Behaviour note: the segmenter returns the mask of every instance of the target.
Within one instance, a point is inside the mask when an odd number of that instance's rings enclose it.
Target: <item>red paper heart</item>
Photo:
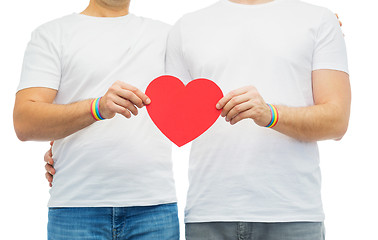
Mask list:
[[[147,105],[147,110],[152,120],[162,133],[178,146],[180,147],[193,140],[198,137],[214,124],[222,111],[216,109],[216,103],[224,96],[221,90],[213,81],[206,79],[197,79],[192,81],[185,86],[178,78],[166,75],[157,78],[150,83],[146,90],[146,94],[151,100],[151,104]]]

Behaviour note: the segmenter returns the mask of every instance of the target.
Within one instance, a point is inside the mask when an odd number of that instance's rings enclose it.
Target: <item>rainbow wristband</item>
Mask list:
[[[99,104],[101,97],[99,98],[97,98],[92,101],[91,106],[91,113],[93,117],[96,121],[104,120],[104,119],[101,115],[99,109]]]
[[[275,106],[270,104],[266,104],[270,107],[272,117],[270,123],[265,127],[269,128],[273,128],[277,123],[279,118],[279,116],[278,112]]]

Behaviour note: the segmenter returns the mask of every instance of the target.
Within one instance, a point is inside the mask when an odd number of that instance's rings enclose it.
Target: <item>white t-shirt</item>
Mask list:
[[[34,31],[30,42],[26,50],[19,90],[31,87],[44,87],[59,90],[54,103],[59,104],[67,104],[86,99],[102,96],[115,81],[120,80],[135,86],[144,91],[150,81],[164,73],[164,61],[166,41],[170,26],[162,23],[130,14],[122,17],[110,18],[103,18],[72,14],[45,24]],[[56,173],[50,193],[51,197],[48,206],[55,207],[142,206],[176,202],[171,159],[171,143],[162,135],[149,118],[145,108],[139,110],[139,115],[130,119],[117,115],[113,119],[97,122],[63,139],[55,141],[53,148],[53,156],[55,163]]]
[[[342,33],[337,20],[333,13],[326,9],[294,0],[280,0],[258,5],[242,5],[226,0],[222,0],[208,8],[189,14],[180,19],[173,28],[168,39],[166,62],[167,73],[177,76],[185,82],[198,78],[207,78],[216,82],[225,94],[232,90],[249,85],[254,85],[267,103],[300,108],[313,105],[311,72],[317,69],[332,69],[348,72],[345,44]],[[231,221],[274,222],[303,221],[323,221],[324,217],[321,198],[321,175],[319,167],[318,147],[316,142],[301,142],[273,130],[257,126],[252,120],[244,120],[233,126],[226,122],[223,118],[219,118],[209,130],[193,142],[191,152],[189,166],[189,187],[186,210],[186,222]]]

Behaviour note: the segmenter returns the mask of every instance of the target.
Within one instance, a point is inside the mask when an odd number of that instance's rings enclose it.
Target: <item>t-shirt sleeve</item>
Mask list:
[[[189,83],[192,79],[184,57],[181,27],[181,20],[179,20],[173,27],[170,32],[168,36],[166,52],[165,65],[166,74],[174,76],[178,78],[185,84]]]
[[[318,30],[314,51],[313,58],[313,70],[324,69],[339,70],[348,73],[348,66],[346,48],[344,37],[335,14],[328,10],[326,10],[323,15],[320,26]]]
[[[58,38],[54,34],[47,30],[40,27],[33,32],[30,41],[27,46],[24,56],[20,82],[17,91],[32,87],[44,87],[58,90],[61,77],[61,65],[58,46],[60,44],[54,39]]]

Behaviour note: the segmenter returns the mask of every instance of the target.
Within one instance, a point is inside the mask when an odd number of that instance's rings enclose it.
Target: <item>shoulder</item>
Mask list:
[[[282,6],[288,8],[294,12],[299,12],[307,16],[307,18],[320,19],[325,15],[328,16],[333,16],[334,18],[335,14],[332,11],[325,7],[316,5],[301,1],[302,0],[279,0],[282,2]]]
[[[44,36],[48,38],[59,38],[61,35],[62,30],[64,29],[66,25],[74,22],[74,14],[70,14],[59,18],[54,19],[43,24],[39,26],[34,30],[32,34],[35,35],[40,35]]]
[[[158,20],[153,19],[134,15],[134,17],[144,25],[146,29],[146,31],[151,32],[157,34],[167,35],[170,30],[172,27],[172,26],[168,24]]]
[[[302,10],[314,12],[319,13],[320,13],[327,9],[324,7],[313,4],[299,0],[279,0],[283,6],[284,6],[301,9]]]
[[[307,3],[297,0],[286,0],[289,1],[293,1],[298,2],[298,6],[300,6],[304,13],[314,22],[316,26],[320,29],[328,27],[340,29],[338,20],[334,12],[329,9],[325,7],[315,5]]]
[[[336,16],[334,12],[333,12],[327,8],[298,0],[278,0],[281,1],[280,10],[284,11],[285,16],[292,19],[296,21],[300,20],[300,21],[307,26],[310,26],[315,29],[319,29],[327,25],[338,26],[338,21]]]
[[[221,15],[223,15],[221,0],[211,5],[201,9],[193,12],[190,12],[182,16],[174,25],[171,32],[175,33],[179,33],[182,34],[183,32],[181,31],[186,31],[190,32],[195,31],[201,31],[202,29],[207,27],[209,23],[213,23],[217,21],[218,17],[216,16]],[[218,16],[221,17],[223,16]]]
[[[193,12],[190,12],[182,16],[178,21],[179,22],[185,23],[196,22],[203,22],[208,20],[212,18],[214,18],[215,15],[219,14],[223,14],[222,9],[222,3],[223,2],[219,1],[206,7]]]

